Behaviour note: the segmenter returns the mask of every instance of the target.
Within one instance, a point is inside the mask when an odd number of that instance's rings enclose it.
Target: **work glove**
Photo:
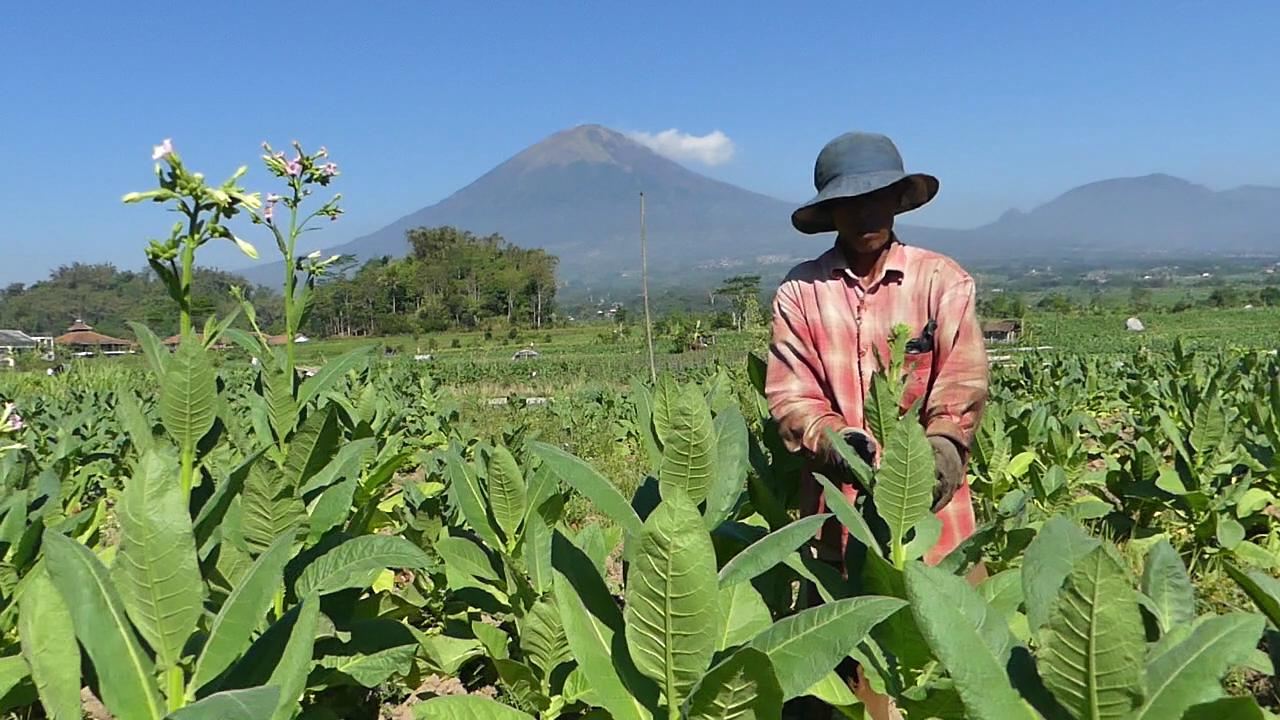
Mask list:
[[[828,439],[827,434],[822,434],[819,439],[815,459],[818,471],[834,481],[844,483],[858,483],[857,476],[852,469]],[[856,428],[845,428],[837,433],[857,454],[869,467],[874,467],[875,453],[875,444],[869,434]]]
[[[934,501],[932,512],[937,513],[949,503],[961,485],[964,474],[964,470],[958,447],[955,442],[944,436],[930,436],[929,440],[934,452],[936,482],[933,495]]]

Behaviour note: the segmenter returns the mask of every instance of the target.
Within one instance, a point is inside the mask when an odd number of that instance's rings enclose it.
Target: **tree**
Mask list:
[[[737,275],[724,280],[714,294],[730,298],[735,329],[740,332],[759,323],[761,316],[759,298],[761,275]]]

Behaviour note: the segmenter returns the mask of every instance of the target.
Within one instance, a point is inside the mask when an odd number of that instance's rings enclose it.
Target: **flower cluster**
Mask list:
[[[24,426],[23,420],[17,412],[14,403],[5,403],[0,413],[0,436],[15,433],[21,430]],[[24,449],[24,445],[16,443],[6,443],[0,440],[0,454],[10,451]]]
[[[304,199],[313,194],[313,186],[326,187],[340,174],[336,163],[328,160],[328,149],[322,146],[313,154],[307,154],[296,140],[291,143],[294,152],[291,158],[285,152],[274,150],[268,141],[261,144],[264,151],[261,157],[268,171],[276,177],[284,179],[287,185],[287,191],[280,193],[268,193],[260,213],[255,213],[250,217],[254,223],[268,226],[274,233],[281,253],[289,258],[290,239],[285,238],[277,224],[277,206],[283,206],[292,214],[291,221],[288,225],[294,232],[294,238],[305,229],[307,222],[316,217],[328,217],[332,223],[344,212],[338,204],[342,194],[337,194],[317,210],[298,223],[298,210]],[[301,267],[300,259],[294,265]]]
[[[206,185],[203,173],[191,173],[184,166],[170,139],[165,139],[162,144],[154,147],[152,155],[160,187],[153,191],[128,193],[122,200],[126,203],[135,203],[149,200],[159,203],[177,201],[180,210],[188,219],[185,229],[182,222],[175,224],[168,240],[164,242],[151,240],[146,254],[151,262],[168,262],[177,258],[184,243],[191,243],[194,248],[214,239],[226,239],[235,243],[239,249],[251,258],[258,259],[257,250],[249,243],[235,236],[224,223],[237,215],[242,207],[254,210],[262,206],[257,193],[248,193],[236,183],[248,169],[244,165],[218,188]],[[209,221],[199,221],[199,216],[205,212],[214,214]]]

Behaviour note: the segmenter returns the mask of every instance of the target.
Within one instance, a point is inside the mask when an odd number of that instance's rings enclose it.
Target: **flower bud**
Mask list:
[[[233,235],[232,238],[242,252],[251,258],[257,260],[259,257],[257,252],[253,245]]]

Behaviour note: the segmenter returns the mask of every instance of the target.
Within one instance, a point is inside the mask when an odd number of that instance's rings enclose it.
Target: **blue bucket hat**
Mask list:
[[[814,179],[817,195],[792,213],[792,225],[803,234],[817,234],[836,230],[826,204],[831,200],[860,196],[900,183],[905,186],[898,215],[916,209],[931,201],[938,191],[939,181],[935,176],[921,173],[906,174],[901,155],[892,141],[884,135],[864,132],[850,132],[835,138],[822,149],[815,164]]]

